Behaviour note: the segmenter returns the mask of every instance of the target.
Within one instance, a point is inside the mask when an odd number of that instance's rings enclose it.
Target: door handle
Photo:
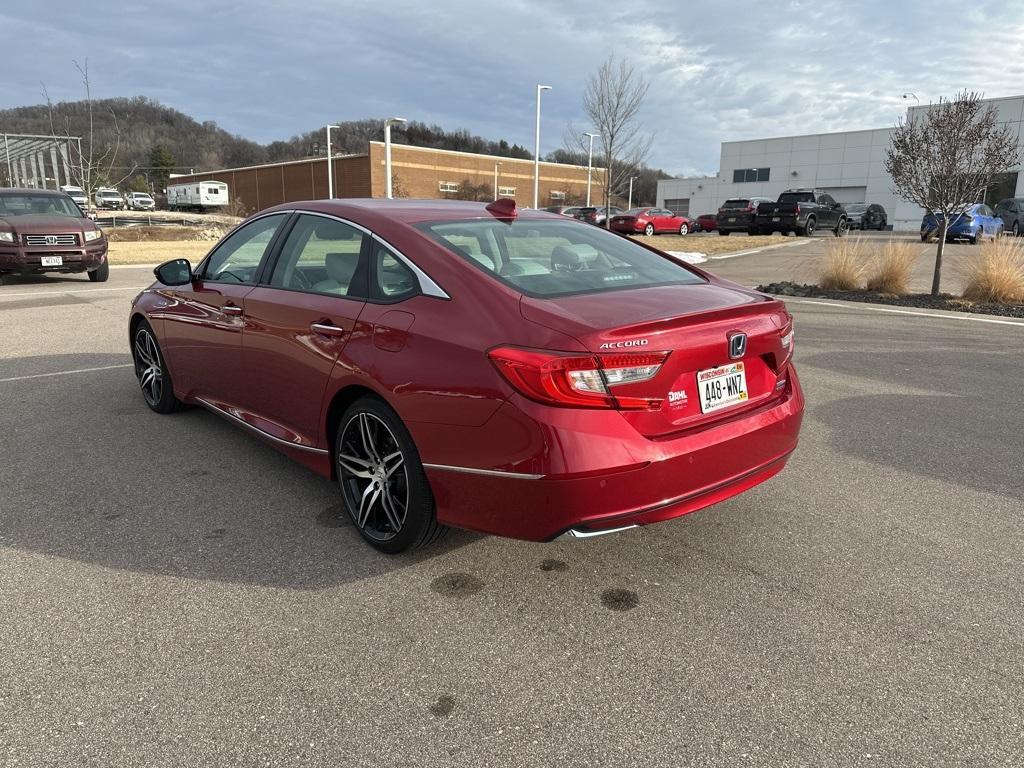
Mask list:
[[[329,322],[314,322],[310,324],[310,329],[315,333],[326,336],[333,337],[344,337],[346,330]]]
[[[240,316],[243,312],[242,308],[230,303],[229,303],[222,306],[222,311],[225,315],[234,316]]]

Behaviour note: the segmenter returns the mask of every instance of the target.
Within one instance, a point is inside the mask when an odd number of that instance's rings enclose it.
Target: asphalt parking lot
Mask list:
[[[675,521],[598,539],[538,545],[457,532],[416,557],[377,555],[340,516],[335,487],[199,408],[165,418],[146,409],[129,368],[125,323],[130,296],[149,281],[148,269],[122,268],[104,285],[77,278],[10,281],[0,288],[0,452],[0,764],[77,766],[290,765],[997,766],[1024,764],[1024,416],[1020,394],[1024,323],[921,315],[901,310],[801,300],[789,304],[797,319],[796,356],[808,403],[800,448],[783,474],[739,498]],[[767,253],[705,264],[734,280],[763,269]]]

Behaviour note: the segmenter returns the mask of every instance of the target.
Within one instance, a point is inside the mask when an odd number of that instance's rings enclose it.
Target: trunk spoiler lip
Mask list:
[[[690,325],[700,324],[733,318],[739,318],[764,314],[764,310],[772,303],[778,304],[780,311],[784,306],[783,302],[770,298],[762,302],[718,308],[711,310],[699,310],[670,317],[637,323],[612,329],[605,333],[607,338],[632,337],[639,335],[655,335],[684,328]]]

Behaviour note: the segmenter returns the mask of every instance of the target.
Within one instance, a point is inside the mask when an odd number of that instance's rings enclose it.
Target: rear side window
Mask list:
[[[669,257],[657,254],[628,239],[601,229],[570,222],[518,220],[510,223],[493,220],[472,220],[425,223],[418,225],[421,230],[465,261],[524,293],[535,297],[548,297],[667,285],[703,284],[703,278]]]
[[[396,302],[413,296],[419,293],[417,277],[409,267],[383,244],[374,241],[371,262],[371,298],[382,302]]]
[[[346,223],[326,217],[304,214],[299,217],[284,243],[270,279],[270,284],[275,287],[347,297],[365,297],[365,278],[360,282],[358,269],[364,237],[364,233]]]

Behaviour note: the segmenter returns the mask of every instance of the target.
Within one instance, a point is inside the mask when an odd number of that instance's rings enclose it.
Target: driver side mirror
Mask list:
[[[175,259],[164,263],[158,266],[154,270],[154,276],[162,283],[169,286],[180,286],[190,284],[193,279],[193,275],[190,262],[186,259]]]

